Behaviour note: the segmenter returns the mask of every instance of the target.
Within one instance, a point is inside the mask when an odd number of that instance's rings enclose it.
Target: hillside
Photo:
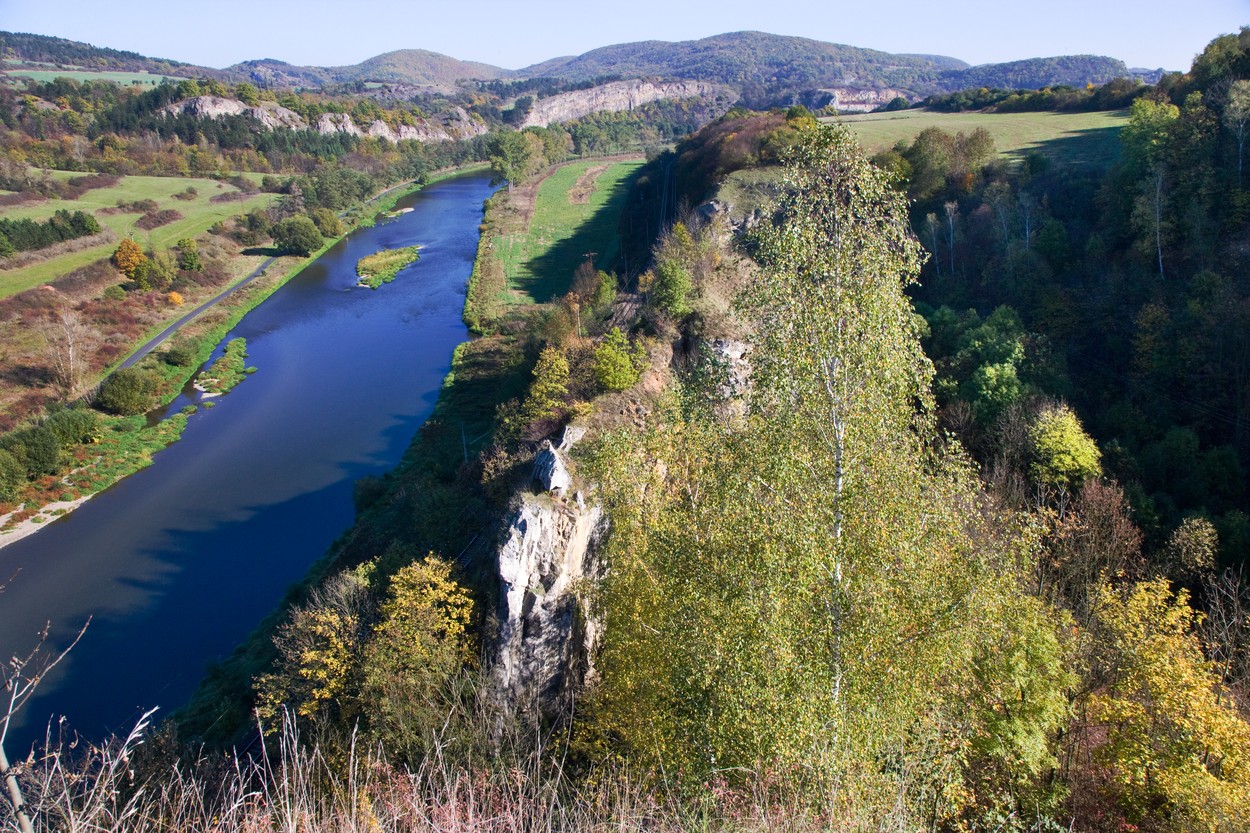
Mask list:
[[[79,68],[84,70],[140,72],[198,77],[217,77],[222,75],[221,71],[189,64],[174,60],[148,57],[132,52],[100,47],[85,43],[56,37],[25,33],[0,32],[0,55],[9,66],[34,64],[49,65],[45,68]]]
[[[1103,56],[1078,55],[1028,59],[996,64],[989,64],[944,72],[939,81],[948,91],[982,87],[1008,89],[1033,89],[1061,84],[1084,87],[1087,83],[1099,84],[1132,74],[1123,61]]]
[[[799,102],[818,107],[832,102],[841,109],[870,109],[899,95],[916,100],[926,95],[980,87],[1011,89],[1064,85],[1082,87],[1144,72],[1130,70],[1122,61],[1104,56],[1085,55],[1038,58],[973,67],[954,57],[926,54],[898,54],[798,37],[743,31],[683,42],[645,41],[605,46],[576,56],[553,58],[516,71],[460,59],[423,49],[403,49],[381,54],[354,65],[322,67],[292,65],[276,59],[247,60],[219,71],[45,36],[0,33],[0,48],[8,59],[39,69],[113,70],[252,81],[262,87],[285,88],[378,82],[440,88],[448,95],[462,81],[549,79],[565,84],[584,84],[601,79],[687,80],[728,86],[735,90],[745,106],[761,108]],[[843,105],[848,93],[862,104]]]

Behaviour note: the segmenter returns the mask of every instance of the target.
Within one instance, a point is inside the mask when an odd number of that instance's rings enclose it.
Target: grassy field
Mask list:
[[[167,78],[174,81],[183,80],[175,77],[142,72],[100,71],[73,69],[44,68],[44,64],[37,68],[18,67],[3,70],[3,74],[13,78],[21,78],[43,83],[59,78],[69,78],[79,82],[90,81],[108,81],[127,86],[134,85],[155,86]]]
[[[508,286],[521,302],[546,303],[570,285],[573,273],[589,253],[594,253],[594,261],[605,268],[617,255],[617,220],[627,192],[629,178],[643,163],[639,160],[617,162],[589,161],[572,163],[557,169],[538,189],[528,227],[523,231],[496,237],[492,242],[508,280]]]
[[[268,204],[275,196],[265,193],[245,197],[232,186],[212,180],[169,177],[125,176],[117,186],[87,191],[80,199],[71,201],[54,199],[35,205],[5,208],[2,215],[7,218],[45,220],[58,209],[86,211],[95,215],[100,224],[113,232],[119,239],[133,233],[136,240],[146,247],[150,239],[153,246],[170,247],[180,238],[198,236],[218,221]],[[5,297],[48,282],[110,254],[117,245],[115,241],[60,255],[22,268],[0,271],[0,297]],[[149,231],[135,228],[141,213],[101,213],[101,209],[112,208],[119,202],[134,202],[147,199],[158,202],[158,210],[173,209],[182,215],[181,219]],[[184,192],[192,186],[198,193],[192,200],[175,199],[172,195]],[[234,194],[240,198],[213,203],[210,198],[220,194]],[[83,175],[56,171],[53,176],[64,178]]]
[[[1118,131],[1127,121],[1127,111],[1080,113],[943,113],[920,110],[907,110],[898,112],[834,117],[823,121],[844,123],[856,134],[866,151],[871,154],[890,148],[900,140],[910,140],[927,127],[935,126],[952,133],[961,131],[968,133],[982,126],[992,135],[999,153],[1011,158],[1018,158],[1035,150],[1066,164],[1109,164],[1119,153]]]

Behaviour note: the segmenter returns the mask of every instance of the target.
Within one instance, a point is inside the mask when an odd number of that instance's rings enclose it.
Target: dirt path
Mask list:
[[[582,174],[569,192],[569,203],[574,204],[586,204],[594,190],[596,182],[600,175],[608,169],[609,165],[605,164],[590,167]]]

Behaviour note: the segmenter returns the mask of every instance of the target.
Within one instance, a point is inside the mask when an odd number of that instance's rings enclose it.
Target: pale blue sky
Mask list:
[[[724,32],[751,29],[898,52],[945,54],[976,64],[1060,54],[1101,53],[1122,59],[1131,66],[1187,69],[1194,55],[1214,37],[1250,23],[1250,0],[1191,0],[1181,4],[1156,0],[1046,0],[1030,3],[995,0],[806,0],[614,0],[610,2],[475,0],[391,0],[211,0],[199,3],[180,0],[0,0],[0,29],[52,35],[220,68],[245,59],[271,57],[297,64],[345,65],[394,49],[420,48],[512,68],[613,43],[647,39],[686,40]]]

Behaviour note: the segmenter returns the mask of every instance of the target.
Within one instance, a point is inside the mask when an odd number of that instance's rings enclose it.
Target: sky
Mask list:
[[[1180,4],[1158,0],[1052,0],[1029,4],[994,0],[731,0],[615,0],[611,2],[545,0],[225,0],[197,3],[162,0],[0,0],[0,30],[45,34],[217,68],[249,59],[274,58],[298,65],[345,66],[393,49],[418,48],[513,69],[606,45],[641,40],[687,40],[738,30],[755,30],[896,52],[943,54],[977,64],[1065,54],[1101,54],[1124,60],[1129,66],[1183,70],[1212,38],[1250,24],[1250,0],[1193,0]]]

